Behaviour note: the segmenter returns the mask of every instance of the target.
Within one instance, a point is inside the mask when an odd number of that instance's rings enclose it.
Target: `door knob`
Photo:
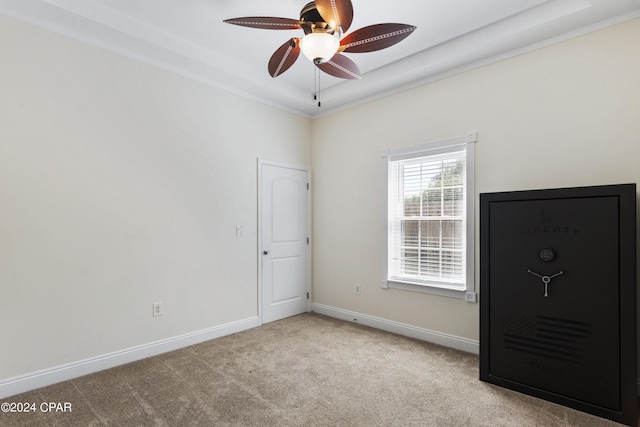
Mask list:
[[[268,250],[264,250],[263,253],[265,255],[267,255],[271,252]]]

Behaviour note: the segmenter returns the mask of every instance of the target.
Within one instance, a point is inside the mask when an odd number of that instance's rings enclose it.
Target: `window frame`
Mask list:
[[[462,299],[475,302],[475,188],[474,184],[475,170],[475,144],[477,140],[477,132],[469,132],[463,137],[435,141],[410,147],[386,149],[381,156],[386,159],[385,165],[386,189],[386,212],[387,232],[384,259],[384,278],[381,285],[386,289],[394,289],[411,291]],[[464,288],[441,282],[435,282],[428,283],[389,277],[390,249],[391,222],[390,213],[391,204],[390,197],[390,180],[391,162],[395,161],[454,152],[464,150],[466,155],[465,188],[466,195],[465,206],[465,279]]]

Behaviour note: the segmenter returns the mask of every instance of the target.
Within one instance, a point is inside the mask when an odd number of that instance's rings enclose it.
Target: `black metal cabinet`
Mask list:
[[[620,185],[481,194],[480,367],[480,379],[633,426],[637,425],[636,332],[636,184]]]

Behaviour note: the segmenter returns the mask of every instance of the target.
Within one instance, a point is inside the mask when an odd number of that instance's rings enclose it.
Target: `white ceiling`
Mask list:
[[[362,80],[343,80],[321,73],[320,82],[322,107],[318,108],[312,97],[315,85],[315,68],[302,54],[291,69],[275,79],[268,74],[267,63],[273,52],[288,39],[303,35],[301,30],[265,30],[242,27],[223,23],[224,19],[249,16],[272,16],[298,19],[305,0],[0,0],[1,13],[97,46],[129,56],[307,117],[316,117],[516,54],[640,16],[640,0],[353,0],[354,20],[347,34],[365,26],[388,22],[414,25],[418,28],[407,39],[382,51],[347,55],[356,62],[362,73]]]

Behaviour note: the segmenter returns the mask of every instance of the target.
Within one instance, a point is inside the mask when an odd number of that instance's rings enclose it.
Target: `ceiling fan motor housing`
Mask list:
[[[335,29],[330,27],[329,24],[327,24],[319,13],[315,4],[315,2],[308,2],[300,12],[300,20],[305,22],[301,26],[305,34],[309,34],[313,32],[323,32],[331,34],[334,34]]]

